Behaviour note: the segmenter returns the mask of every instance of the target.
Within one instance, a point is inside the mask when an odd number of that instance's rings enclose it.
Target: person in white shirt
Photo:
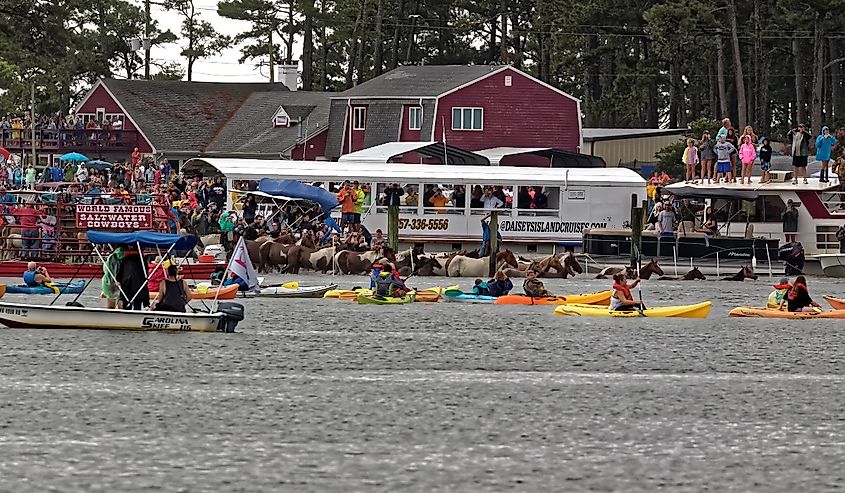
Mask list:
[[[87,181],[88,177],[88,173],[87,169],[84,165],[80,164],[78,167],[76,174],[77,181],[82,183]]]
[[[484,209],[496,209],[502,207],[504,204],[500,199],[493,194],[493,190],[491,187],[487,187],[484,192],[484,194],[481,198],[482,203]]]

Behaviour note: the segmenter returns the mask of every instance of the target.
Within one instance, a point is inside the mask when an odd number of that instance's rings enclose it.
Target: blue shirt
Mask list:
[[[51,173],[53,182],[62,182],[64,179],[64,172],[60,167],[56,166],[57,167],[53,167]]]
[[[0,204],[2,204],[4,213],[8,214],[8,207],[15,205],[17,201],[15,196],[7,192],[6,194],[0,195]]]

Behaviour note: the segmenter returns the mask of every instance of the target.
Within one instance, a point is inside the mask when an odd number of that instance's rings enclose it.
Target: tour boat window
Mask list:
[[[486,214],[492,210],[494,205],[499,205],[496,209],[500,216],[510,216],[514,205],[513,189],[509,186],[495,185],[474,185],[467,187],[470,191],[468,195],[471,214],[476,215],[481,215]]]
[[[457,185],[438,183],[425,183],[423,187],[422,199],[424,207],[424,214],[463,214],[466,202],[466,193],[464,185]]]
[[[417,191],[419,187],[415,184],[406,184],[398,183],[401,193],[399,197],[399,211],[401,215],[418,214],[419,197]],[[375,212],[386,214],[389,205],[386,192],[388,188],[393,188],[393,183],[377,183],[375,186],[375,195],[377,199]]]
[[[747,213],[749,222],[762,223],[778,223],[782,221],[782,215],[786,208],[785,204],[779,196],[769,195],[759,196],[754,202],[743,202],[743,210]]]

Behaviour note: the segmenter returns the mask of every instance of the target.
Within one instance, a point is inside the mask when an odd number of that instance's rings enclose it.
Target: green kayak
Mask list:
[[[382,305],[393,304],[404,304],[413,302],[415,297],[415,292],[413,290],[403,297],[385,297],[370,295],[359,294],[356,301],[360,304],[378,304]]]

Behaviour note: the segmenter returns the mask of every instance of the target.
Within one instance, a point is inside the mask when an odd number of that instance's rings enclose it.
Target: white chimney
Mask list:
[[[277,81],[282,83],[292,91],[296,91],[298,83],[298,64],[281,64],[277,66]]]

